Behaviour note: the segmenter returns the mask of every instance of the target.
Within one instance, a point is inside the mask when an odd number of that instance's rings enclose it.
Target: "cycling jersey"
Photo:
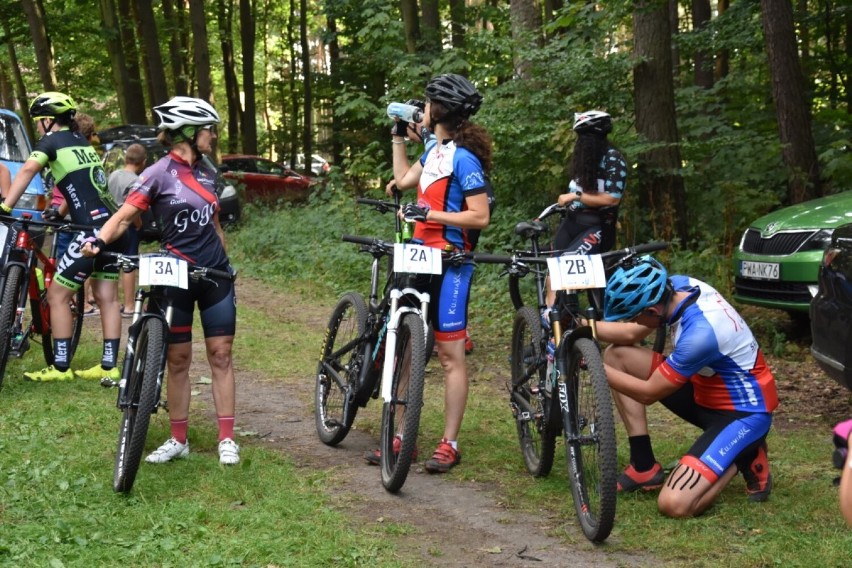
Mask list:
[[[668,380],[680,386],[690,381],[694,385],[695,401],[698,405],[711,409],[761,413],[770,413],[779,405],[774,378],[751,331],[736,311],[714,288],[696,279],[676,274],[670,278],[675,291],[687,291],[691,295],[677,307],[669,322],[673,347],[673,351],[658,368]]]
[[[456,146],[455,142],[451,140],[432,145],[420,159],[423,169],[417,189],[418,196],[417,205],[438,211],[459,212],[467,209],[465,201],[466,197],[488,192],[488,187],[485,174],[478,158],[469,150]],[[471,237],[468,230],[435,222],[417,222],[413,237],[422,241],[424,245],[445,250],[471,250]]]
[[[161,241],[167,250],[193,264],[220,269],[228,266],[228,258],[221,240],[213,226],[213,218],[219,209],[219,199],[215,190],[216,170],[206,167],[201,159],[192,166],[174,153],[170,153],[142,172],[137,181],[131,185],[126,202],[144,211],[150,208],[157,223],[162,229]]]
[[[60,130],[49,132],[39,140],[29,158],[38,162],[43,168],[48,167],[56,185],[68,204],[72,222],[79,225],[102,226],[117,206],[107,188],[107,178],[99,156],[86,138],[78,132],[72,132],[66,127]]]

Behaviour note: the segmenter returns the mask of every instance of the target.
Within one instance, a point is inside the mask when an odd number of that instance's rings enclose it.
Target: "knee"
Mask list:
[[[695,516],[696,512],[689,501],[683,499],[673,492],[662,491],[658,499],[658,509],[660,513],[668,517],[675,518],[686,518]]]
[[[220,369],[226,369],[230,367],[232,363],[232,352],[229,344],[212,348],[208,350],[208,359],[212,367]]]
[[[610,345],[605,348],[603,356],[603,360],[605,364],[621,369],[623,369],[623,359],[622,355],[625,350],[623,346],[615,345]]]

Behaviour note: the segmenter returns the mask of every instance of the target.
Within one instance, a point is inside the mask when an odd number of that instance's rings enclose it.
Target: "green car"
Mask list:
[[[777,210],[754,221],[744,233],[739,246],[733,254],[733,266],[735,278],[734,298],[740,302],[807,315],[810,303],[817,292],[818,273],[823,254],[830,242],[834,229],[841,225],[852,222],[852,190]]]

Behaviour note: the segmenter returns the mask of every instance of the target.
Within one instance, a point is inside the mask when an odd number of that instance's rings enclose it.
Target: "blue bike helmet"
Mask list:
[[[659,303],[666,289],[668,278],[666,269],[654,258],[647,256],[642,258],[633,266],[627,269],[619,268],[608,280],[605,292],[604,319],[608,321],[629,320],[645,309]]]

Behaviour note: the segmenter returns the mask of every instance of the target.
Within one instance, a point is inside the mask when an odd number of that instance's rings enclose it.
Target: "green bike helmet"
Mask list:
[[[666,269],[653,257],[647,256],[640,259],[634,266],[627,268],[619,268],[609,279],[605,290],[604,313],[605,321],[629,320],[645,309],[655,305],[660,302],[668,284],[668,277]]]
[[[55,118],[60,116],[73,117],[76,113],[76,104],[70,96],[60,92],[46,92],[37,96],[30,106],[29,111],[31,118],[35,120],[45,118]]]

